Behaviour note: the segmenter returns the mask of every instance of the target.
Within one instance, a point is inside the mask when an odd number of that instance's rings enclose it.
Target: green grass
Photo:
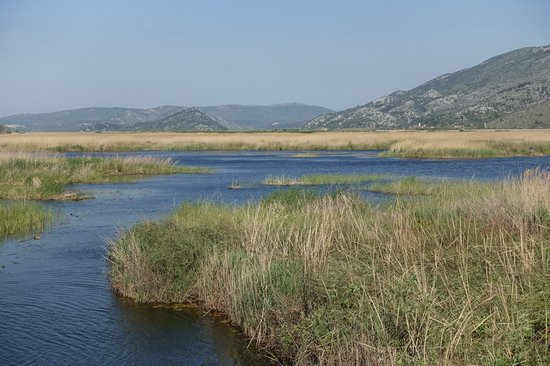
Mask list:
[[[404,148],[401,147],[391,148],[379,155],[382,157],[424,158],[452,159],[463,158],[469,159],[476,158],[488,158],[514,156],[542,156],[550,154],[550,143],[517,141],[494,141],[488,140],[483,142],[487,147],[479,148],[475,147],[459,148],[439,148],[435,147],[425,148],[408,147]]]
[[[309,185],[318,185],[341,184],[354,184],[366,182],[373,182],[378,181],[384,178],[384,175],[380,174],[360,174],[354,175],[332,174],[316,174],[312,175],[307,175],[303,176],[300,180],[302,184]]]
[[[495,149],[502,152],[505,152],[506,156],[537,156],[550,155],[550,143],[536,142],[505,141],[491,141],[489,140],[485,142],[490,148]]]
[[[535,170],[526,172],[521,178],[492,183],[458,182],[434,183],[452,190],[448,195],[439,187],[428,194],[394,201],[381,206],[374,206],[351,195],[342,193],[325,196],[297,189],[278,191],[258,204],[236,207],[210,203],[185,204],[163,221],[140,223],[111,242],[109,255],[111,284],[120,294],[144,302],[192,302],[224,313],[257,343],[265,347],[285,364],[364,365],[462,365],[466,364],[503,365],[517,364],[546,365],[550,360],[550,173]]]
[[[4,202],[0,202],[0,241],[11,235],[21,234],[31,232],[41,231],[53,218],[53,214],[51,211],[36,203],[24,202],[13,202],[8,203]]]
[[[514,155],[503,150],[487,148],[392,148],[380,154],[380,157],[398,157],[409,158],[440,159],[454,159],[463,158],[468,159],[501,157]]]
[[[203,168],[180,166],[175,165],[168,159],[145,157],[117,157],[109,158],[87,157],[69,157],[45,155],[32,155],[10,154],[0,157],[0,170],[2,174],[0,178],[0,199],[29,200],[73,200],[83,198],[76,193],[66,190],[65,186],[69,184],[86,183],[100,183],[117,182],[134,179],[153,174],[192,173],[203,173],[209,171]]]
[[[263,184],[268,185],[280,186],[301,185],[319,185],[356,184],[366,182],[376,182],[385,178],[385,176],[381,174],[348,175],[336,174],[315,174],[311,175],[305,175],[300,178],[296,178],[281,176],[272,176],[264,179]]]
[[[451,181],[447,180],[431,182],[423,180],[417,177],[413,176],[385,182],[377,182],[369,186],[367,190],[371,191],[389,194],[409,196],[429,195],[436,196],[439,198],[446,199],[450,198],[457,199],[466,191],[470,189],[475,190],[480,194],[484,191],[489,192],[493,184],[488,182],[470,181]]]

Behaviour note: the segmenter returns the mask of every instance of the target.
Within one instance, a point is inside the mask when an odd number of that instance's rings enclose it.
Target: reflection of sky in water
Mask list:
[[[213,174],[156,176],[135,182],[100,185],[78,185],[71,187],[95,197],[95,199],[76,202],[61,202],[45,203],[61,211],[60,220],[41,235],[42,240],[18,242],[15,238],[0,245],[0,357],[4,364],[22,364],[32,361],[43,364],[97,363],[160,364],[264,364],[252,358],[256,351],[246,349],[247,343],[227,325],[195,309],[175,311],[128,303],[114,296],[109,288],[105,255],[105,239],[114,236],[119,227],[128,227],[142,219],[155,219],[171,211],[183,201],[209,200],[239,203],[257,199],[279,188],[261,185],[262,180],[269,176],[280,175],[292,177],[318,173],[361,174],[381,173],[396,176],[417,176],[426,178],[481,179],[496,179],[519,174],[525,169],[540,166],[544,169],[550,168],[550,157],[465,160],[431,160],[381,159],[371,152],[317,152],[318,158],[292,158],[297,152],[251,152],[210,153],[148,152],[135,155],[172,156],[177,163],[214,168]],[[381,200],[384,196],[356,187],[354,191],[374,201]],[[226,189],[234,182],[244,183],[249,188],[237,190]],[[92,154],[97,155],[129,155],[125,154]]]

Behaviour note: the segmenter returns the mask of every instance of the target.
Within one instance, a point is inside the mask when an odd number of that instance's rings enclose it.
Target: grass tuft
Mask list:
[[[36,203],[24,202],[9,202],[11,203],[0,202],[0,240],[4,239],[12,235],[20,234],[42,230],[44,226],[51,222],[53,218],[53,214],[51,211]]]

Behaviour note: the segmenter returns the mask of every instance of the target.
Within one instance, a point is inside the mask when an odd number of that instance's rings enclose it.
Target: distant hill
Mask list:
[[[153,108],[145,109],[113,107],[96,107],[37,114],[21,114],[0,118],[0,124],[13,126],[22,131],[110,131],[133,130],[143,128],[147,122],[157,122],[175,113],[187,110],[182,106],[162,106]],[[195,107],[214,119],[222,126],[231,130],[244,130],[267,129],[298,128],[305,122],[321,114],[332,111],[326,108],[297,104],[280,104],[265,106],[230,105]]]
[[[173,131],[177,132],[192,131],[227,131],[227,128],[223,126],[211,117],[207,115],[197,108],[187,108],[178,112],[177,112],[159,120],[148,122],[142,122],[131,125],[128,129],[136,131]]]
[[[406,128],[550,128],[550,46],[523,48],[494,57],[476,66],[453,73],[440,76],[408,91],[397,91],[366,104],[339,112],[329,113],[315,118],[305,124],[304,129],[326,128],[331,129],[356,128],[391,129]]]
[[[106,127],[116,130],[122,126],[126,126],[132,124],[157,120],[164,118],[185,108],[184,107],[168,106],[155,107],[157,108],[144,109],[111,107],[102,107],[86,108],[47,113],[35,114],[21,114],[0,118],[0,124],[17,126],[17,129],[23,131],[69,131],[90,130],[103,129],[100,127]]]
[[[233,105],[207,106],[197,107],[202,111],[217,120],[222,124],[232,130],[268,130],[290,128],[298,128],[305,122],[324,113],[333,112],[329,108],[293,103],[287,104],[278,104],[265,106],[249,105]]]

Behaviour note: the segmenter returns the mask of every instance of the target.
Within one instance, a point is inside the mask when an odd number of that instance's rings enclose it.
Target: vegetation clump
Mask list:
[[[5,203],[0,202],[0,240],[4,239],[9,236],[13,235],[42,230],[53,218],[53,214],[51,211],[36,203],[28,202],[15,202]]]
[[[116,292],[142,302],[193,302],[224,313],[256,342],[277,356],[281,362],[300,365],[323,364],[376,365],[415,364],[438,365],[478,364],[548,364],[550,360],[550,172],[529,169],[522,177],[494,183],[432,183],[454,188],[450,195],[440,188],[432,188],[429,196],[422,195],[377,206],[345,193],[322,196],[297,189],[279,191],[257,204],[235,207],[211,203],[184,204],[164,221],[139,223],[112,242],[109,254],[111,283]]]
[[[0,170],[2,174],[0,178],[0,199],[27,200],[69,200],[82,199],[81,195],[65,189],[65,185],[80,183],[98,183],[117,182],[153,174],[194,173],[203,173],[209,171],[203,168],[180,166],[176,165],[169,159],[150,157],[114,157],[110,158],[90,157],[68,157],[53,155],[38,155],[14,153],[0,154]]]
[[[385,176],[381,174],[358,174],[354,175],[352,174],[348,175],[342,174],[313,174],[311,175],[306,175],[300,178],[295,178],[283,176],[271,176],[264,179],[263,184],[268,185],[280,186],[301,185],[335,185],[356,184],[366,182],[376,182],[382,180]]]

